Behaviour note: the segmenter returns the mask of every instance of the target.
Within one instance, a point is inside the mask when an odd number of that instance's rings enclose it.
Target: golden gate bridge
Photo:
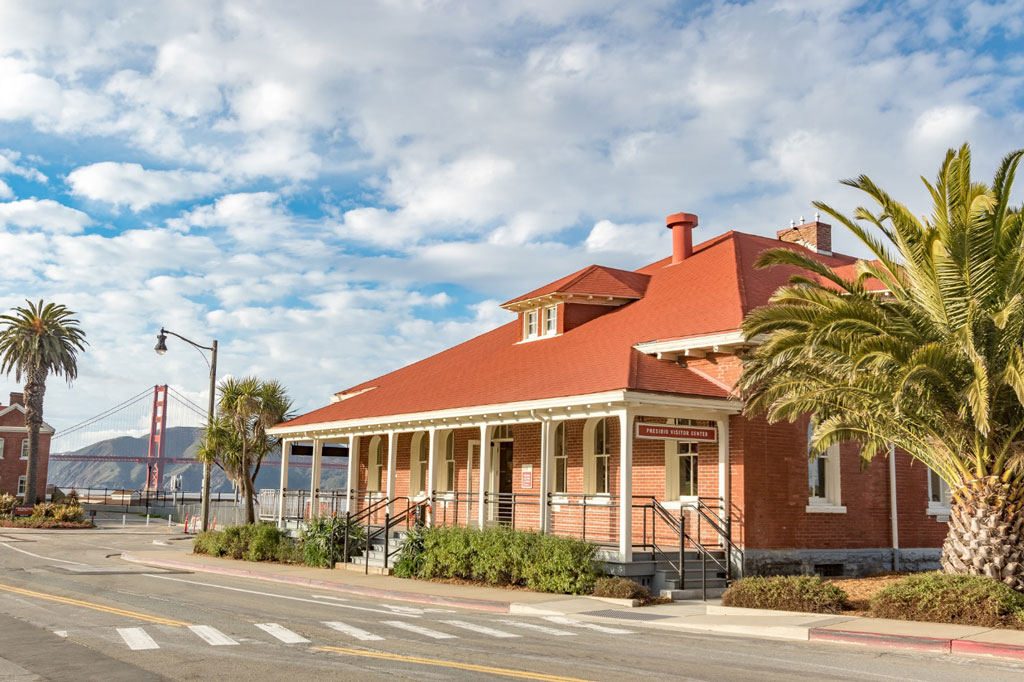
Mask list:
[[[164,466],[168,464],[199,463],[194,454],[207,420],[207,411],[169,385],[158,385],[147,389],[81,422],[59,432],[51,438],[49,462],[105,462],[146,464],[142,491],[164,490]],[[311,462],[302,458],[303,448],[299,444],[292,449],[289,467],[310,468]],[[264,458],[262,467],[280,467],[279,457]],[[325,469],[344,469],[348,465],[325,462],[320,466]],[[184,456],[166,456],[168,444]],[[74,487],[75,481],[55,482],[59,487]]]

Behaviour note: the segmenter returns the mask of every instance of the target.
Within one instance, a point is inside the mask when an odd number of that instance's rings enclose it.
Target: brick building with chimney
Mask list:
[[[861,574],[898,568],[936,568],[948,514],[947,494],[938,478],[901,452],[861,465],[856,444],[845,444],[814,460],[808,458],[808,420],[770,425],[762,418],[742,415],[742,401],[733,391],[745,354],[761,340],[745,338],[739,327],[746,313],[763,304],[794,272],[791,268],[754,269],[758,254],[773,247],[804,249],[839,272],[853,277],[856,258],[832,252],[830,226],[817,220],[780,231],[776,240],[732,230],[694,246],[695,215],[670,215],[666,225],[673,230],[673,255],[634,271],[592,265],[502,304],[518,319],[450,349],[336,394],[328,405],[274,427],[286,459],[293,445],[312,446],[314,472],[311,490],[289,490],[285,465],[280,488],[264,498],[261,513],[285,525],[311,515],[346,511],[378,525],[413,511],[425,513],[429,523],[481,526],[498,524],[576,536],[600,544],[608,568],[660,590],[690,588],[707,577],[716,584],[739,573]],[[345,491],[320,490],[318,470],[325,444],[349,446],[349,484]]]
[[[28,433],[25,417],[24,395],[19,392],[11,392],[8,405],[0,404],[0,494],[8,493],[12,495],[23,496],[25,492],[25,479],[28,451]],[[46,490],[50,442],[55,430],[44,422],[39,435],[39,457],[37,465],[37,491],[41,497]]]

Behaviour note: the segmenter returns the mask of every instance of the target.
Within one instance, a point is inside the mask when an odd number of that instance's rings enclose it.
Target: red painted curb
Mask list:
[[[808,633],[808,640],[813,641],[826,641],[886,647],[886,648],[947,653],[951,651],[951,639],[925,637],[892,635],[820,628],[811,628]]]
[[[330,581],[288,576],[271,575],[250,570],[228,567],[218,567],[166,559],[155,559],[138,557],[130,553],[122,553],[121,558],[130,562],[166,568],[181,569],[191,571],[250,578],[280,583],[313,587],[326,590],[371,597],[436,605],[449,606],[499,613],[509,613],[511,603],[440,596],[343,584]]]
[[[966,640],[958,639],[951,642],[951,653],[964,654],[996,656],[1024,660],[1024,646],[994,643],[974,640]]]

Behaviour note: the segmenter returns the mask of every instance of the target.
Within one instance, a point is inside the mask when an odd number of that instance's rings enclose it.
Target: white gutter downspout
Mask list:
[[[537,415],[535,409],[530,409],[530,416],[538,421],[541,427],[541,448],[540,465],[536,484],[538,489],[540,532],[545,533],[550,532],[550,520],[548,502],[548,494],[550,486],[551,444],[551,418]]]
[[[899,550],[898,523],[896,477],[895,446],[890,444],[889,458],[890,500],[891,528],[892,542],[892,559],[893,571],[900,571]]]

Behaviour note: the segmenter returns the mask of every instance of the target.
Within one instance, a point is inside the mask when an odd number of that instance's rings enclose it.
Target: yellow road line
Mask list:
[[[567,677],[526,671],[469,664],[452,661],[433,659],[374,651],[325,646],[326,647],[314,647],[315,650],[347,655],[437,666],[524,679],[539,680],[546,682],[589,682],[579,678]]]
[[[20,595],[42,599],[90,609],[97,611],[123,616],[152,623],[173,626],[187,626],[189,623],[125,610],[59,596],[55,595],[28,590],[11,586],[0,584],[0,590]]]

